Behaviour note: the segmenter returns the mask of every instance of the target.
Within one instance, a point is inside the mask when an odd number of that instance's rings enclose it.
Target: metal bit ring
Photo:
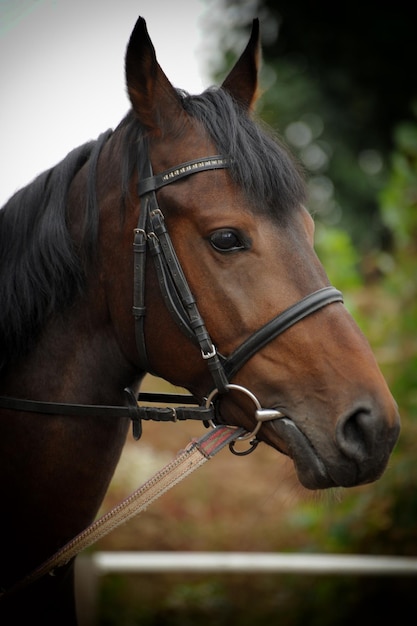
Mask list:
[[[277,410],[273,409],[263,409],[257,397],[249,390],[242,386],[234,384],[227,384],[225,389],[239,391],[248,396],[256,406],[255,415],[257,423],[253,431],[244,435],[237,437],[237,441],[241,441],[250,439],[254,440],[264,421],[269,421],[283,417],[283,414]],[[213,400],[219,393],[218,389],[216,387],[209,395],[206,400],[206,408],[209,408]],[[210,420],[210,425],[215,428],[216,426],[212,420]]]

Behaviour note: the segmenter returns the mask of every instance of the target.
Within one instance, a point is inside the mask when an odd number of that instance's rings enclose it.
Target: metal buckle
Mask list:
[[[215,356],[217,351],[215,346],[216,345],[212,344],[212,348],[210,352],[204,352],[204,350],[201,350],[202,358],[205,360],[207,360]]]

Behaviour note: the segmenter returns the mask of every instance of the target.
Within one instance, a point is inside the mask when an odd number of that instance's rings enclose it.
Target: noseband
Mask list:
[[[138,195],[141,199],[141,208],[138,224],[134,231],[134,270],[133,313],[135,320],[135,333],[140,366],[145,372],[149,370],[144,330],[145,308],[145,274],[148,249],[153,261],[164,302],[171,315],[185,336],[199,348],[211,374],[214,387],[202,404],[194,407],[158,408],[138,405],[136,395],[129,389],[125,389],[127,406],[106,406],[47,402],[0,396],[0,407],[12,410],[49,414],[115,417],[127,417],[132,420],[134,438],[139,439],[142,431],[141,420],[171,421],[197,419],[213,426],[222,422],[215,401],[218,397],[232,390],[243,394],[254,403],[256,426],[252,432],[240,438],[251,440],[251,448],[245,453],[236,453],[231,443],[231,449],[237,454],[247,454],[257,445],[256,434],[264,421],[277,419],[284,416],[278,410],[262,408],[258,400],[250,390],[230,382],[246,362],[267,344],[296,323],[329,304],[343,301],[342,293],[331,286],[320,289],[308,295],[272,319],[250,336],[226,358],[218,352],[206,328],[177,256],[156,196],[156,190],[183,178],[203,171],[228,168],[230,164],[228,157],[217,155],[189,161],[154,175],[149,157],[145,163],[143,171],[139,172]],[[173,394],[145,394],[140,394],[140,401],[193,404],[198,404],[192,396]]]

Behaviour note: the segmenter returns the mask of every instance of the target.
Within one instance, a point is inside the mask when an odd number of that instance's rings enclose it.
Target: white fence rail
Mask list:
[[[203,552],[97,552],[91,556],[93,567],[99,575],[114,573],[193,573],[203,572],[210,573],[234,572],[239,573],[282,573],[360,575],[393,575],[398,576],[417,575],[417,558],[409,557],[384,556],[281,553]]]
[[[205,552],[97,552],[90,555],[82,555],[77,558],[77,600],[80,626],[97,626],[96,620],[99,577],[113,573],[124,574],[149,573],[224,573],[257,574],[261,573],[280,574],[314,575],[399,576],[417,576],[417,558],[411,557],[384,556],[281,553]]]

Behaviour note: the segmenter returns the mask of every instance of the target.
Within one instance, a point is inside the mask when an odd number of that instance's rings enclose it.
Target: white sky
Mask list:
[[[0,111],[0,207],[18,189],[31,181],[37,174],[54,165],[73,148],[97,136],[109,127],[114,128],[129,109],[124,80],[124,54],[129,37],[139,14],[144,17],[160,63],[173,85],[197,94],[210,84],[200,61],[209,54],[202,50],[203,27],[208,11],[214,8],[216,0],[0,0],[0,82],[1,88]]]

